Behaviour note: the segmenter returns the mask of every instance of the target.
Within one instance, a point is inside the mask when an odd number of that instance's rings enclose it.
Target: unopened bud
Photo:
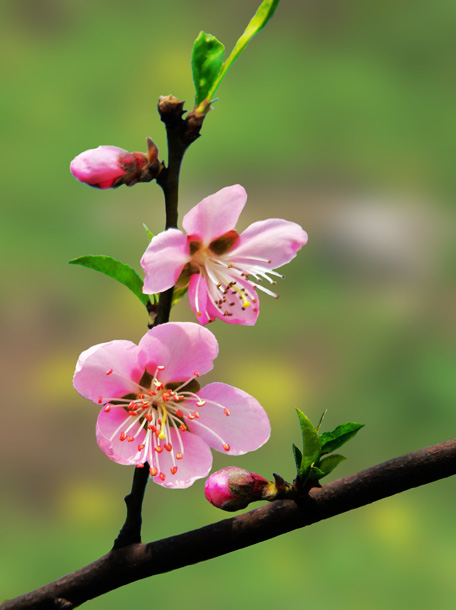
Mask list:
[[[176,97],[172,95],[166,96],[159,96],[158,109],[159,113],[162,119],[166,123],[177,118],[177,119],[181,118],[184,113],[183,107],[185,103],[184,101],[179,101]]]
[[[90,149],[78,155],[70,164],[70,171],[78,180],[91,186],[102,189],[115,188],[123,184],[130,186],[140,181],[145,182],[154,179],[162,168],[158,158],[158,150],[154,143],[148,137],[148,153],[135,152],[131,153],[123,149],[113,146],[100,146],[95,149]]]
[[[277,494],[277,490],[274,483],[269,481],[260,475],[252,473],[237,467],[227,467],[211,475],[206,482],[204,492],[207,500],[216,507],[228,511],[235,511],[247,507],[250,502],[261,500],[273,500]]]

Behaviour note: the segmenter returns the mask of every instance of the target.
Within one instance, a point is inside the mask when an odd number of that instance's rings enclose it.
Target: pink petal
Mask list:
[[[224,322],[243,325],[254,325],[259,315],[259,301],[257,295],[252,286],[249,282],[240,278],[236,278],[238,288],[243,287],[251,297],[249,301],[250,305],[246,307],[236,291],[231,289],[227,295],[227,303],[220,309],[212,302],[208,290],[208,280],[198,273],[191,276],[188,290],[190,305],[199,323],[204,325],[216,318],[220,318]],[[220,298],[221,294],[213,283],[210,288],[214,298]],[[202,315],[197,315],[199,311]]]
[[[236,282],[237,289],[243,288],[245,292],[247,303],[239,296],[239,292],[231,288],[226,295],[227,301],[222,310],[217,308],[219,318],[228,323],[243,325],[254,325],[259,315],[259,301],[257,293],[249,281],[242,278],[237,277]],[[223,311],[228,311],[229,315],[224,315]]]
[[[104,403],[114,397],[121,397],[129,393],[137,391],[137,385],[144,371],[144,367],[141,366],[138,346],[127,340],[116,340],[96,345],[83,352],[79,357],[73,379],[73,384],[76,390],[84,397],[100,404]],[[108,370],[113,372],[107,374]]]
[[[151,294],[165,291],[175,285],[184,266],[190,259],[190,254],[187,242],[187,236],[182,232],[176,229],[169,229],[153,237],[141,260],[141,264],[145,273],[145,278],[143,292],[147,294]]]
[[[207,197],[190,210],[183,218],[183,226],[188,235],[199,237],[205,245],[209,245],[213,240],[233,229],[234,229],[240,214],[247,200],[247,195],[245,189],[239,185],[234,185],[220,190],[214,194]]]
[[[181,434],[181,438],[184,446],[183,459],[173,461],[171,452],[163,451],[158,457],[158,461],[159,469],[155,461],[154,465],[159,471],[157,475],[152,479],[157,483],[165,487],[172,488],[186,488],[193,484],[195,480],[206,477],[210,470],[212,465],[212,454],[207,444],[198,436],[187,431]],[[171,429],[171,443],[175,453],[179,452],[179,441],[177,436],[176,429]],[[173,475],[170,470],[174,465],[177,466],[177,472]],[[163,482],[159,476],[160,471],[166,476]]]
[[[297,252],[307,241],[307,234],[298,224],[280,219],[269,219],[251,224],[241,235],[233,249],[226,254],[226,258],[235,263],[236,260],[247,260],[259,258],[264,260],[257,263],[270,269],[279,267],[290,261],[295,257]]]
[[[209,299],[206,279],[201,274],[197,273],[190,276],[190,278],[188,291],[190,306],[195,315],[197,320],[201,325],[205,325],[220,316],[219,315],[218,311]]]
[[[190,322],[185,323],[171,322],[154,327],[140,340],[139,347],[147,364],[147,368],[150,373],[154,374],[156,365],[162,365],[166,368],[160,373],[159,378],[163,383],[185,381],[192,377],[196,371],[200,374],[204,374],[213,368],[213,361],[218,353],[218,344],[214,336],[209,330]],[[149,363],[154,363],[151,367]]]
[[[122,407],[117,407],[113,406],[109,412],[105,412],[103,408],[99,414],[96,427],[96,436],[98,445],[103,452],[112,460],[118,463],[126,465],[133,465],[141,462],[141,455],[138,449],[138,445],[142,442],[145,437],[145,432],[143,428],[134,441],[130,442],[128,440],[120,441],[120,435],[122,431],[126,431],[132,422],[132,419]],[[138,425],[135,424],[126,434],[133,437],[138,430]],[[112,441],[110,438],[116,433]]]
[[[208,445],[218,451],[232,455],[238,455],[258,449],[270,438],[270,425],[267,414],[256,399],[240,389],[221,383],[211,383],[203,388],[197,393],[200,398],[207,401],[205,405],[197,408],[200,418],[188,422],[189,429],[206,441]],[[230,446],[230,451],[225,451],[223,447],[224,442]],[[220,438],[218,438],[200,424],[214,431]],[[224,408],[228,409],[230,416],[225,415]],[[210,401],[214,401],[222,406],[213,405]]]

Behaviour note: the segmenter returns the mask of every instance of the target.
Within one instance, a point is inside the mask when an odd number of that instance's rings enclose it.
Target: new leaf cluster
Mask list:
[[[301,450],[293,443],[293,452],[297,470],[296,480],[300,488],[312,486],[315,482],[331,473],[345,458],[342,454],[332,453],[354,437],[363,424],[351,422],[339,425],[332,431],[319,434],[319,430],[323,419],[322,417],[316,429],[309,419],[301,410],[297,409],[301,429],[303,450]]]

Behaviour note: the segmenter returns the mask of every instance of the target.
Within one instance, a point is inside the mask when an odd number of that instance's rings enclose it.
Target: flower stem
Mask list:
[[[131,492],[124,499],[127,506],[127,516],[125,522],[114,543],[113,549],[118,549],[132,544],[141,542],[142,508],[143,499],[149,476],[149,466],[146,462],[143,468],[135,468]]]
[[[168,166],[163,169],[157,178],[157,183],[161,186],[165,198],[166,220],[165,229],[177,228],[178,213],[179,180],[181,165],[185,152],[192,142],[199,138],[204,116],[191,111],[185,119],[182,119],[184,102],[180,102],[174,96],[160,97],[158,108],[160,116],[166,127],[168,147]],[[160,294],[157,316],[153,326],[168,322],[171,310],[173,293],[174,287]]]
[[[177,228],[178,214],[178,198],[180,169],[185,152],[192,142],[199,137],[204,117],[193,111],[189,113],[185,119],[182,119],[184,102],[179,102],[174,96],[160,97],[158,108],[161,119],[165,124],[168,144],[168,166],[163,168],[157,178],[157,182],[163,190],[165,201],[166,220],[165,229]],[[115,550],[141,541],[142,505],[149,476],[149,466],[146,462],[143,468],[135,468],[131,492],[124,498],[127,506],[127,514],[125,522],[114,544]],[[153,326],[169,322],[174,287],[160,294],[157,313]]]

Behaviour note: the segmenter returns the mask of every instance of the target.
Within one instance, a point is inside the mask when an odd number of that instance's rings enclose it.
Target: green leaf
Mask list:
[[[340,463],[347,458],[339,454],[332,454],[334,455],[327,456],[323,458],[319,461],[317,466],[318,470],[322,473],[318,478],[322,478],[332,472]]]
[[[263,1],[242,35],[237,42],[230,56],[225,63],[231,65],[236,60],[252,38],[264,28],[273,15],[278,6],[280,0],[263,0]]]
[[[326,432],[320,435],[321,450],[322,454],[330,453],[340,447],[352,438],[354,437],[358,430],[362,428],[364,424],[350,422],[337,426],[332,432]]]
[[[316,428],[317,433],[319,432],[321,425],[327,412],[327,409],[325,409],[321,416],[318,424]]]
[[[325,474],[325,473],[318,468],[315,465],[311,467],[308,477],[309,480],[318,480],[326,475]]]
[[[195,104],[198,106],[207,98],[209,93],[221,71],[225,49],[223,44],[218,41],[217,38],[204,32],[200,33],[194,44],[192,52],[192,71],[196,94]]]
[[[147,308],[150,301],[149,296],[142,292],[143,282],[136,271],[126,264],[119,261],[111,257],[99,255],[89,255],[78,257],[68,262],[71,264],[75,264],[84,266],[100,272],[116,280],[131,290]],[[155,303],[155,297],[153,299]]]
[[[293,443],[292,447],[295,461],[298,472],[301,466],[302,460],[302,453],[298,447]]]
[[[146,225],[147,224],[143,223],[143,226],[148,236],[149,240],[150,242],[154,236]]]
[[[303,443],[303,457],[298,475],[302,478],[306,477],[312,465],[319,459],[321,451],[320,441],[316,430],[310,421],[304,413],[298,409],[296,409],[300,423]]]
[[[236,61],[251,39],[259,32],[263,29],[274,14],[279,4],[280,0],[263,0],[257,11],[242,35],[237,42],[233,50],[228,58],[223,64],[219,66],[218,73],[215,75],[215,64],[212,72],[213,80],[207,89],[201,87],[198,90],[197,80],[195,77],[195,68],[193,68],[193,75],[197,92],[196,100],[197,110],[203,113],[208,111],[210,107],[210,103],[217,89],[231,65]],[[193,56],[195,53],[195,46],[192,57],[192,66],[194,65]],[[202,32],[195,43],[197,43],[203,33]],[[200,95],[204,89],[205,95]],[[219,61],[219,55],[216,60]],[[223,52],[221,57],[223,58]]]

